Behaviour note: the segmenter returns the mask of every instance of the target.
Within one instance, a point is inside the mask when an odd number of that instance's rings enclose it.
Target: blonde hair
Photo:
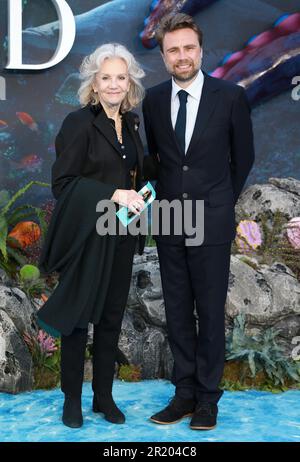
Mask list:
[[[130,83],[130,87],[126,96],[121,105],[121,111],[126,112],[137,106],[144,99],[145,91],[140,81],[145,75],[145,73],[136,60],[126,47],[118,43],[108,43],[99,47],[91,54],[84,58],[80,67],[80,78],[82,82],[78,91],[79,100],[81,105],[85,106],[89,104],[96,105],[100,103],[98,94],[94,92],[92,85],[96,74],[97,74],[104,60],[111,58],[120,58],[124,60],[127,65]]]

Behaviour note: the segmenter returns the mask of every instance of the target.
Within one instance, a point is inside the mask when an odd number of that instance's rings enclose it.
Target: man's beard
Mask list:
[[[174,78],[176,80],[180,82],[186,82],[193,79],[197,74],[199,71],[200,67],[198,68],[197,68],[193,65],[191,70],[188,72],[180,74],[177,74],[176,69],[175,71],[176,67],[172,70],[171,74]]]

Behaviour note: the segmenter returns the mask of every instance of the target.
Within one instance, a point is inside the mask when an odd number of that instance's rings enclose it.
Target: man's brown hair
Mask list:
[[[193,30],[198,36],[200,46],[202,47],[203,37],[203,33],[196,23],[194,21],[192,17],[188,15],[183,13],[173,14],[175,13],[166,15],[161,19],[155,32],[155,38],[159,45],[162,52],[163,52],[163,40],[166,33],[172,32],[181,29],[188,28]]]

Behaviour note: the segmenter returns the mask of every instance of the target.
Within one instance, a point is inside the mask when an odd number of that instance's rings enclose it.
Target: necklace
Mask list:
[[[122,134],[122,117],[120,114],[119,118],[116,119],[118,120],[113,122],[115,123],[110,123],[111,125],[114,129],[116,133],[117,137],[118,140],[121,145],[123,141]],[[112,118],[111,120],[113,120]]]

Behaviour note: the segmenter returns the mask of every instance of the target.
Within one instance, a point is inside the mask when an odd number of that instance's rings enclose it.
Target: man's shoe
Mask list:
[[[93,401],[93,412],[98,413],[103,413],[106,420],[112,423],[117,424],[123,424],[125,421],[125,416],[117,406],[113,399],[111,395],[104,395],[94,394]]]
[[[197,430],[210,430],[216,427],[217,421],[218,407],[216,403],[198,402],[195,411],[190,423],[190,428]]]
[[[81,398],[76,398],[66,395],[65,398],[63,409],[63,413],[62,420],[64,424],[65,425],[71,428],[79,428],[83,425],[83,421],[81,405]]]
[[[159,424],[173,424],[179,422],[180,420],[193,414],[195,406],[195,402],[194,399],[185,399],[175,395],[165,409],[153,415],[150,419],[152,421]]]

